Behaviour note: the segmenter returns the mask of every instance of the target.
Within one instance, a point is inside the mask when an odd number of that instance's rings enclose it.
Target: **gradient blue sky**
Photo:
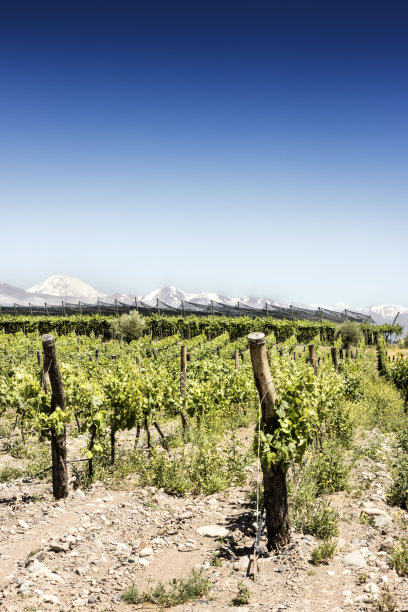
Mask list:
[[[142,293],[169,283],[189,291],[210,290],[229,295],[267,295],[277,300],[333,304],[340,301],[356,306],[389,303],[408,304],[407,262],[408,258],[408,6],[406,2],[340,2],[248,1],[131,2],[94,0],[46,2],[12,0],[0,6],[0,281],[27,288],[55,273],[74,275],[102,290]]]

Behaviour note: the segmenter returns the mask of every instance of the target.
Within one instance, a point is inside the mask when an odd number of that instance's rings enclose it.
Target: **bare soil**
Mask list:
[[[68,498],[58,502],[53,501],[49,482],[37,481],[24,485],[18,480],[0,485],[0,610],[9,612],[83,609],[99,612],[154,608],[154,604],[130,605],[121,600],[121,593],[134,582],[141,592],[160,581],[168,583],[175,578],[185,578],[193,568],[201,569],[212,585],[211,591],[204,599],[179,605],[173,610],[228,610],[236,593],[239,580],[244,582],[251,592],[249,602],[240,609],[313,611],[370,610],[408,610],[408,580],[390,569],[388,553],[394,542],[407,535],[408,514],[386,504],[386,492],[390,482],[388,463],[392,453],[388,436],[373,432],[362,443],[368,446],[375,442],[380,450],[375,460],[365,456],[354,471],[350,490],[331,496],[342,517],[337,552],[329,563],[316,566],[311,563],[311,552],[318,542],[313,536],[292,532],[291,543],[278,554],[271,553],[260,559],[254,582],[252,557],[255,534],[253,504],[249,502],[249,485],[206,497],[175,498],[153,488],[127,490],[132,486],[131,477],[119,492],[111,490],[101,483],[96,483],[87,491],[72,489]],[[225,526],[229,534],[222,540],[201,536],[196,529],[209,525]],[[355,552],[360,568],[349,564],[347,554]],[[211,565],[217,550],[220,554],[221,566]],[[366,522],[360,517],[365,510],[372,518]],[[382,516],[382,526],[375,526],[373,521]],[[2,465],[12,458],[2,455]]]

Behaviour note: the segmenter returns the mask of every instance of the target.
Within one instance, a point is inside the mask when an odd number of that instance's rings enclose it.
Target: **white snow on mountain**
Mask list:
[[[157,305],[157,298],[160,301],[165,303],[170,306],[179,306],[182,300],[186,300],[186,293],[179,289],[173,286],[167,286],[160,289],[155,290],[138,298],[144,303],[153,306]]]
[[[94,301],[98,299],[106,298],[106,295],[77,278],[63,275],[53,275],[41,283],[34,286],[26,290],[30,293],[37,293],[58,296],[81,298],[83,300],[89,300]]]
[[[385,318],[394,318],[398,313],[403,314],[408,313],[408,308],[400,305],[396,305],[386,304],[385,305],[381,305],[370,307],[365,307],[361,309],[362,312],[370,314],[374,313],[381,316]]]
[[[63,275],[55,275],[27,290],[0,283],[0,306],[13,306],[14,303],[22,305],[31,305],[61,304],[61,301],[74,303],[79,300],[84,303],[94,303],[98,300],[109,303],[115,302],[134,303],[135,294],[121,293],[106,294],[96,289],[77,278]],[[152,291],[136,299],[154,307],[158,300],[170,306],[180,307],[182,300],[200,304],[209,304],[211,300],[235,307],[238,303],[255,308],[265,308],[266,303],[272,305],[289,307],[290,304],[280,304],[270,298],[245,296],[240,298],[236,297],[229,297],[210,292],[187,293],[174,286],[168,286]],[[392,323],[395,317],[399,313],[397,323],[408,328],[408,307],[392,304],[386,304],[369,307],[355,308],[345,303],[338,303],[333,307],[321,304],[303,304],[295,302],[291,305],[314,310],[320,307],[340,312],[346,309],[358,311],[371,316],[378,323]]]

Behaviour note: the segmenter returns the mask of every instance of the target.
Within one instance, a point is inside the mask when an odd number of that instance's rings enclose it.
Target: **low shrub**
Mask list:
[[[334,540],[325,540],[316,547],[312,551],[311,555],[312,561],[316,566],[322,563],[326,563],[333,557],[336,552],[336,544]]]
[[[167,608],[179,605],[189,601],[193,601],[208,594],[211,587],[210,582],[199,572],[193,570],[189,577],[186,579],[173,580],[168,589],[162,583],[158,583],[155,587],[141,594],[134,583],[122,593],[122,600],[130,604],[151,603],[157,606]]]

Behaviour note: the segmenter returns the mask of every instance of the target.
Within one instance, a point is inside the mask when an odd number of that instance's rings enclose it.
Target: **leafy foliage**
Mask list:
[[[348,349],[359,344],[363,338],[363,334],[358,324],[350,321],[346,321],[337,328],[335,332],[335,339],[340,337],[344,348]]]

